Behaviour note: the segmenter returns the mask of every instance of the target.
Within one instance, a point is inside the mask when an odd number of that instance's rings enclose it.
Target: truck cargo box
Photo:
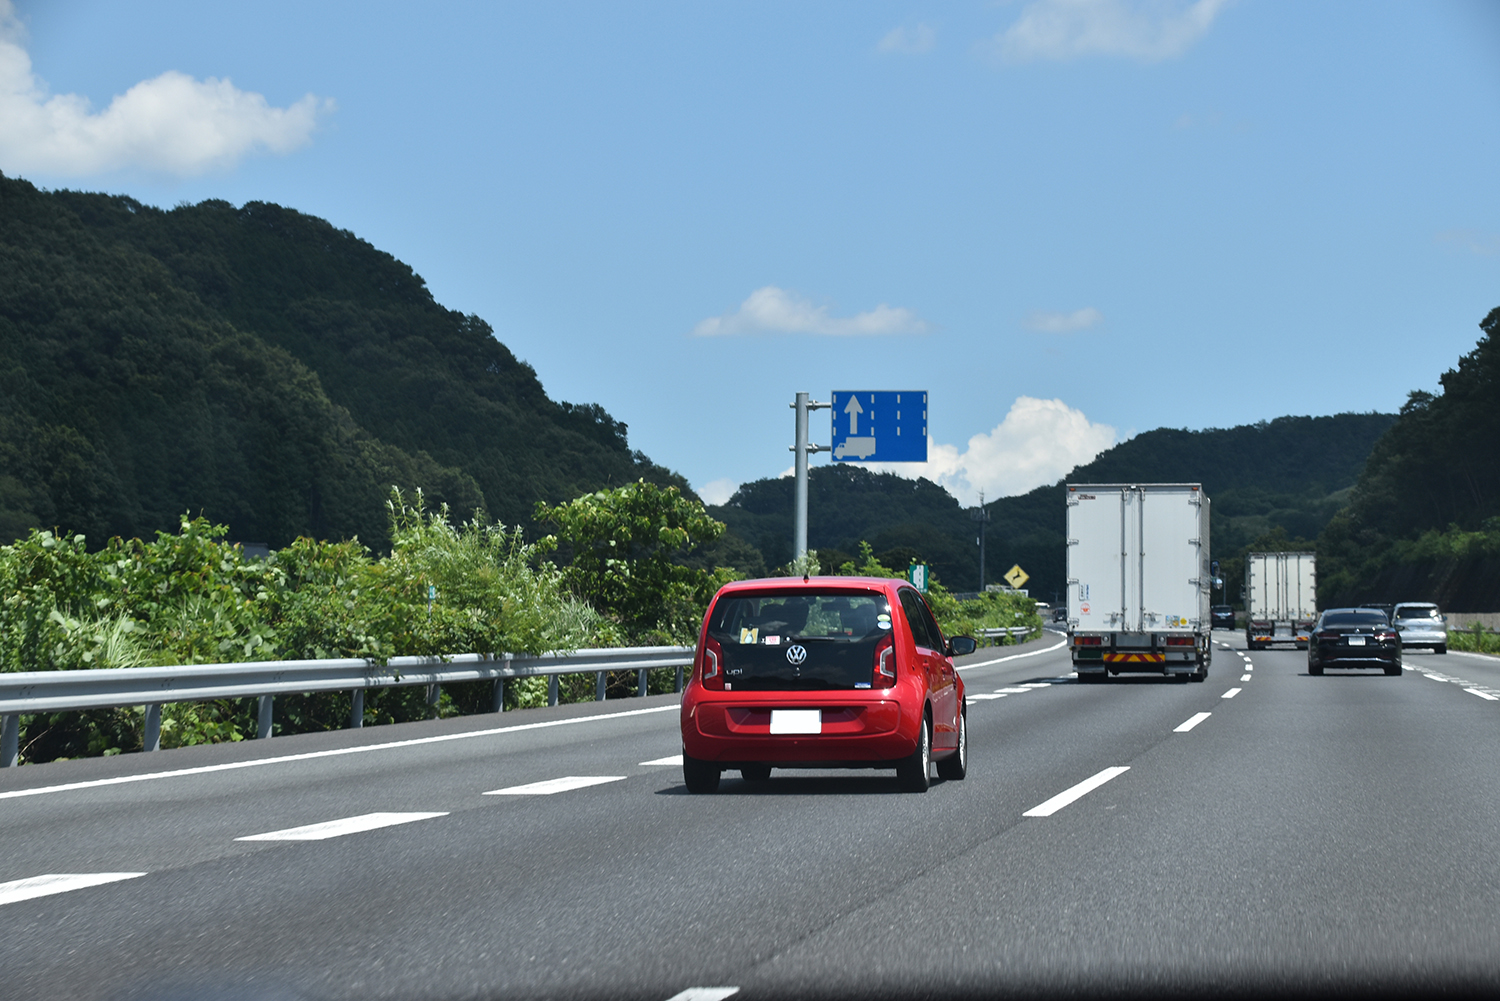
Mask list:
[[[1210,637],[1209,501],[1199,484],[1069,484],[1067,488],[1067,574],[1070,641],[1080,680],[1093,680],[1125,671],[1204,676],[1211,657]]]

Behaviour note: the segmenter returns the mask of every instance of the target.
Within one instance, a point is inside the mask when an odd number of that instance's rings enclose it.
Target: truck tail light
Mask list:
[[[700,680],[705,689],[720,691],[724,690],[724,680],[721,670],[722,654],[722,648],[719,642],[709,637],[705,637],[702,655]]]
[[[1165,646],[1172,647],[1193,646],[1195,643],[1195,638],[1190,636],[1169,636],[1165,638]]]
[[[1101,646],[1103,642],[1102,637],[1096,636],[1074,636],[1074,646]]]
[[[874,688],[888,689],[894,686],[896,682],[896,671],[893,636],[888,633],[876,644],[874,656]]]

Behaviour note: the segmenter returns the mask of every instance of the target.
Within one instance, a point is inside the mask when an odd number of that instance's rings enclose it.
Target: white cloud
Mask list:
[[[841,336],[908,334],[927,332],[929,325],[910,310],[881,304],[872,310],[849,317],[830,317],[827,306],[817,306],[794,293],[772,286],[766,286],[755,291],[733,312],[705,319],[695,326],[692,333],[697,336],[722,336],[768,332]]]
[[[936,34],[935,29],[922,22],[913,28],[898,27],[886,34],[877,45],[876,51],[882,53],[921,54],[929,52],[934,48]]]
[[[24,33],[10,0],[0,0],[0,168],[9,173],[38,173],[79,176],[135,167],[184,177],[228,168],[252,152],[288,153],[309,142],[320,114],[333,110],[333,102],[307,95],[287,108],[271,107],[262,95],[239,90],[227,79],[196,80],[175,70],[136,84],[98,113],[92,110],[88,98],[75,94],[49,95],[46,84],[35,75],[24,42]]]
[[[1115,427],[1090,422],[1082,412],[1057,399],[1045,400],[1024,396],[1017,398],[1003,421],[990,432],[971,436],[964,451],[929,440],[927,463],[861,463],[871,469],[893,472],[909,478],[926,477],[943,486],[966,506],[977,504],[981,490],[987,500],[1024,493],[1036,487],[1057,481],[1077,466],[1088,462],[1120,440]]]
[[[1070,333],[1090,328],[1102,322],[1103,314],[1097,309],[1091,307],[1069,312],[1032,311],[1023,322],[1028,329],[1049,333]]]
[[[1437,241],[1454,248],[1480,256],[1493,256],[1500,253],[1500,234],[1489,233],[1474,229],[1455,229],[1436,234]]]
[[[1040,0],[1036,0],[1025,7],[1016,21],[993,40],[1002,59],[1018,62],[1040,59],[1063,60],[1094,55],[1122,56],[1149,63],[1179,56],[1204,35],[1230,0]]]
[[[704,484],[696,488],[696,492],[706,505],[717,506],[727,502],[738,488],[739,482],[729,478],[721,478]]]

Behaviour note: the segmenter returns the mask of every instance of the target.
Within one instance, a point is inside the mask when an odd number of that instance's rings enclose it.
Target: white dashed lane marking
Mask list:
[[[995,694],[1000,694],[1004,695],[1013,694],[1024,694],[1034,690],[1027,687],[1009,687],[995,690]]]
[[[1252,679],[1252,675],[1247,673],[1241,677],[1240,682],[1247,682]]]
[[[666,1001],[723,1001],[739,992],[740,987],[693,987],[685,990],[671,997]]]
[[[628,776],[566,776],[559,778],[485,792],[483,795],[550,795],[601,784],[624,780]]]
[[[1045,817],[1050,816],[1089,793],[1129,770],[1129,766],[1114,766],[1104,770],[1066,790],[1023,813],[1023,817]]]
[[[1210,712],[1200,712],[1191,717],[1183,723],[1176,727],[1173,732],[1180,733],[1185,733],[1190,731],[1212,715]]]
[[[664,757],[638,763],[640,767],[657,766],[681,766],[683,762],[681,754]]]
[[[981,701],[993,700],[1007,697],[1007,693],[978,693],[965,696],[970,700]]]
[[[1500,697],[1474,688],[1467,688],[1463,691],[1480,697],[1483,699],[1493,701],[1500,701]]]
[[[70,874],[47,874],[0,883],[0,905],[141,877],[148,874],[141,872],[109,872],[105,873]]]
[[[1233,698],[1236,696],[1243,690],[1239,688],[1231,688],[1224,693],[1220,698],[1227,699]]]
[[[426,812],[404,813],[377,812],[343,819],[236,838],[235,841],[300,841],[323,840],[448,815],[447,812]]]

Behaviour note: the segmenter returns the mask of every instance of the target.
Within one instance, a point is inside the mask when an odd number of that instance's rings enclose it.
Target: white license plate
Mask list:
[[[770,734],[821,734],[821,710],[771,710]]]
[[[1365,637],[1361,636],[1347,636],[1347,645],[1352,646],[1365,646]]]

